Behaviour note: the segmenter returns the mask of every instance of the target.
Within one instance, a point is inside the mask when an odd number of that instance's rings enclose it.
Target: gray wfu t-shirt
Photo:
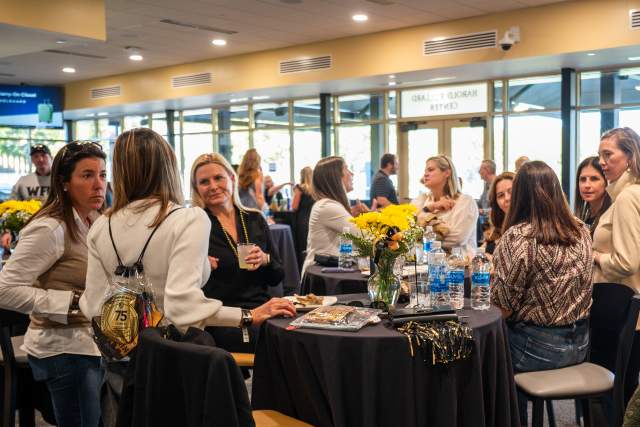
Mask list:
[[[34,173],[20,177],[12,190],[11,199],[16,200],[23,200],[38,199],[43,202],[46,201],[50,191],[51,179],[50,175],[44,176],[40,176]]]

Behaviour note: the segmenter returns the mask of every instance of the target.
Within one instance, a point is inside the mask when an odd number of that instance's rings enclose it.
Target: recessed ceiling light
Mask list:
[[[268,99],[271,97],[267,95],[262,95],[260,96],[256,96],[252,97],[252,100],[263,100]]]
[[[634,56],[632,57],[628,57],[628,60],[631,61],[636,61],[640,60],[640,56]]]
[[[227,43],[227,41],[223,39],[214,39],[210,42],[214,45],[217,46],[225,46]]]
[[[97,116],[106,116],[110,113],[106,112],[101,112],[97,113]]]
[[[393,74],[392,74],[387,77],[390,79],[395,79],[396,76]]]
[[[368,20],[368,16],[364,14],[356,14],[352,16],[352,19],[357,22],[364,22]]]
[[[65,67],[61,70],[65,73],[75,73],[76,71],[76,69],[72,67]]]
[[[133,61],[141,61],[144,59],[142,55],[138,53],[134,53],[129,56],[129,59]]]
[[[390,81],[389,83],[388,81],[388,86],[396,86],[397,84],[398,83],[394,81]]]
[[[89,113],[84,116],[86,117],[93,117],[95,116],[94,113]]]
[[[590,52],[586,54],[588,55],[586,56],[595,56],[596,54],[597,53]]]
[[[232,103],[241,102],[249,101],[248,100],[248,98],[244,97],[242,98],[237,98],[228,100]]]
[[[58,40],[56,40],[56,44],[65,44],[66,42],[66,40],[60,39]]]

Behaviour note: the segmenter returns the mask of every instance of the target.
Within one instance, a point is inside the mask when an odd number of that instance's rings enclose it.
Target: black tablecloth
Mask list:
[[[282,224],[272,224],[269,227],[273,244],[277,249],[284,268],[284,277],[282,286],[284,295],[290,295],[298,291],[300,284],[300,277],[293,238],[290,226]],[[274,296],[283,296],[281,295],[271,295]],[[279,289],[277,287],[272,289]]]
[[[367,292],[367,283],[368,277],[358,271],[345,273],[324,273],[321,271],[323,267],[318,265],[312,265],[307,268],[304,275],[301,286],[301,294],[305,295],[309,293],[313,293],[317,295],[338,295],[352,293],[363,293]]]
[[[357,333],[300,329],[292,331],[286,330],[289,319],[272,319],[264,324],[256,354],[253,384],[253,409],[274,409],[317,426],[404,426],[519,426],[517,401],[505,324],[498,309],[493,307],[487,311],[476,311],[466,308],[460,314],[469,316],[468,323],[473,328],[474,348],[471,359],[455,362],[448,366],[430,366],[419,356],[411,358],[406,337],[382,324],[366,327]],[[343,295],[340,300],[353,300],[355,295]]]

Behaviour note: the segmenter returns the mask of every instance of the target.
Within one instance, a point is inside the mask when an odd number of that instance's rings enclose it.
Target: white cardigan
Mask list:
[[[450,249],[454,247],[462,247],[466,254],[470,254],[474,252],[477,247],[476,236],[476,229],[478,217],[478,208],[476,203],[471,196],[464,194],[460,194],[451,210],[437,213],[438,218],[444,222],[449,229],[449,233],[445,237],[442,244],[444,248]],[[411,202],[418,208],[418,217],[419,219],[427,214],[422,209],[427,203],[434,202],[430,193],[428,194],[421,194]]]
[[[161,224],[149,243],[143,261],[146,276],[150,279],[157,301],[162,304],[166,318],[181,330],[191,326],[202,328],[206,326],[239,326],[241,318],[241,308],[222,307],[222,301],[206,298],[201,288],[209,278],[211,268],[207,258],[211,223],[201,208],[183,208],[172,214]],[[85,316],[90,319],[100,314],[101,306],[110,280],[117,265],[117,259],[109,235],[107,217],[102,216],[92,226],[87,239],[89,252],[86,285],[86,289],[80,300],[80,307]],[[114,241],[124,265],[133,265],[152,230],[148,225],[152,223],[159,209],[158,203],[141,213],[134,213],[130,207],[143,202],[137,200],[111,217],[111,223]]]
[[[338,256],[339,252],[339,234],[342,233],[344,227],[347,227],[351,233],[355,234],[360,232],[356,225],[349,221],[352,217],[350,213],[339,202],[326,198],[317,201],[313,206],[310,214],[309,223],[309,229],[307,243],[307,255],[303,265],[302,274],[303,276],[307,267],[314,264],[314,258],[316,254],[324,254]]]

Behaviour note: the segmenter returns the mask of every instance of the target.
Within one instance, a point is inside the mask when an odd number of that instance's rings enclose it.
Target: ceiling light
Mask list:
[[[76,69],[72,67],[65,67],[61,70],[65,73],[75,73],[76,71]]]
[[[628,57],[628,60],[631,61],[636,61],[640,60],[640,56],[634,56],[632,57]]]
[[[141,61],[143,60],[143,56],[141,54],[137,53],[138,54],[131,54],[129,57],[130,60],[135,61]]]
[[[587,53],[587,56],[595,56],[596,54],[597,53],[589,52],[591,53]]]
[[[256,96],[252,97],[252,100],[263,100],[268,99],[271,97],[267,95],[262,95],[260,96]]]
[[[94,117],[94,113],[89,113],[84,116],[86,117]]]
[[[210,42],[214,45],[217,46],[225,46],[227,43],[227,41],[223,39],[214,39]]]
[[[356,14],[352,16],[352,19],[357,22],[364,22],[368,20],[368,16],[364,14]]]
[[[388,78],[391,79],[395,79],[396,76],[393,74],[391,75],[389,75]]]
[[[640,91],[640,85],[636,85],[635,88],[636,91]]]
[[[97,116],[106,116],[110,113],[106,112],[101,112],[97,113]]]
[[[394,81],[390,81],[389,83],[388,81],[388,86],[395,86],[398,84]]]
[[[248,100],[248,98],[244,97],[242,98],[237,98],[228,100],[232,103],[241,102],[249,101]]]
[[[431,78],[426,81],[430,82],[436,82],[450,80],[456,79],[456,77],[454,76],[450,76],[446,77],[437,77]]]
[[[56,44],[65,44],[66,42],[66,40],[60,39],[58,40],[56,40]]]
[[[141,53],[141,49],[137,47],[133,46],[127,46],[126,48],[125,46],[125,50],[128,54],[129,59],[133,61],[141,61],[144,59],[142,54]]]

